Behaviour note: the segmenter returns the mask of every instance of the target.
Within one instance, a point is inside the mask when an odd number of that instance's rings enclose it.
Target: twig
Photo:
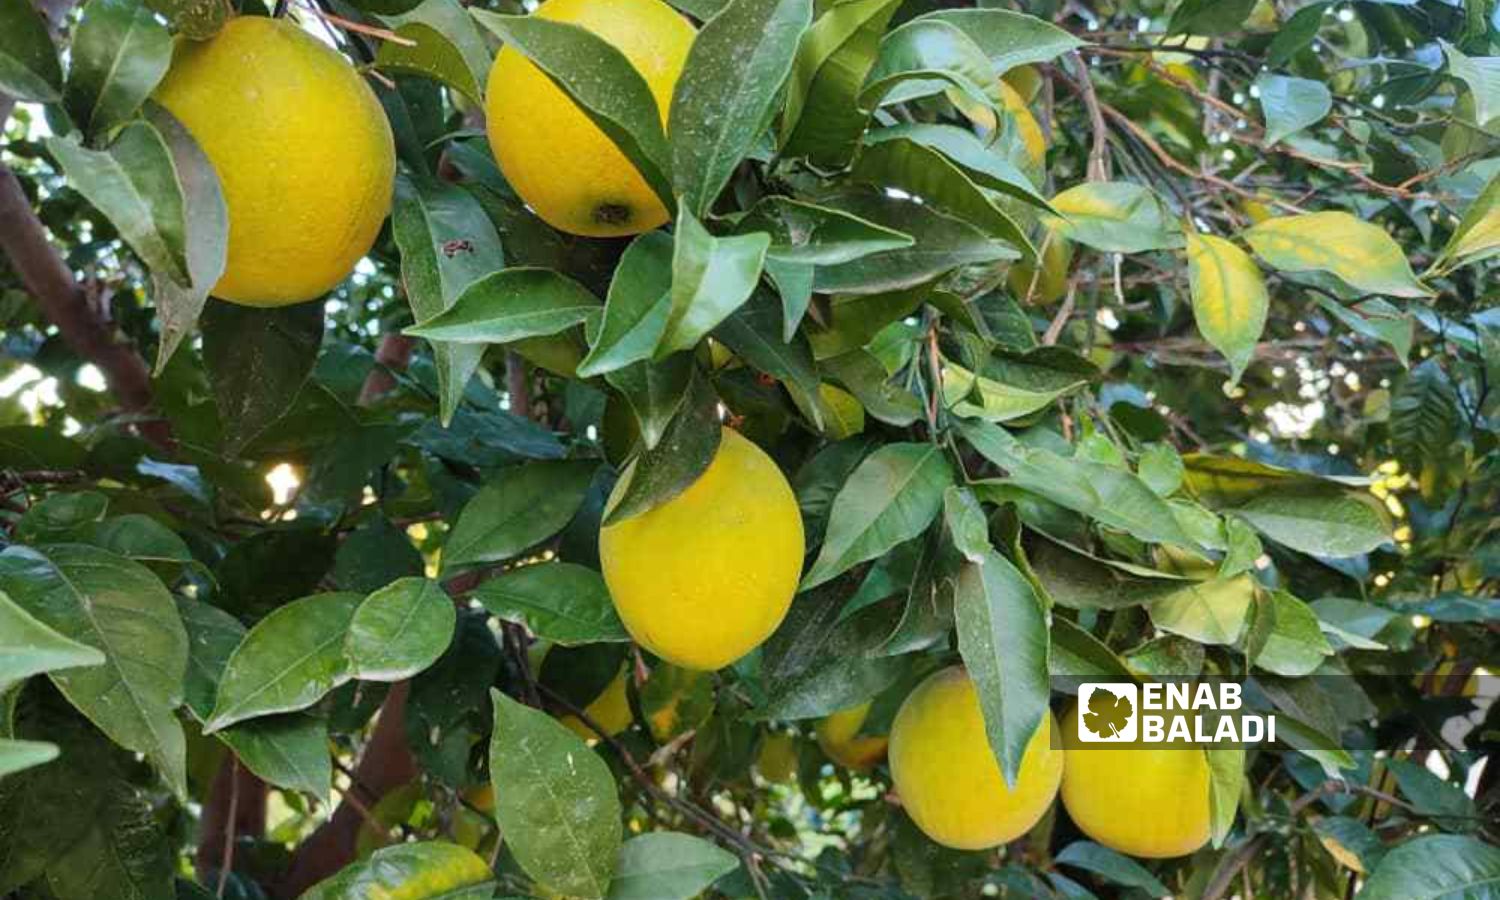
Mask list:
[[[1070,280],[1067,293],[1062,303],[1044,333],[1041,342],[1043,346],[1052,346],[1056,344],[1062,331],[1074,309],[1076,296],[1076,280]]]
[[[237,825],[237,817],[240,791],[239,764],[238,758],[232,756],[230,777],[231,785],[225,832],[220,863],[220,870],[216,890],[216,897],[223,898],[233,864]]]
[[[1077,82],[1072,82],[1079,88],[1079,92],[1088,111],[1092,130],[1092,143],[1088,159],[1087,177],[1091,181],[1108,181],[1108,162],[1107,129],[1101,110],[1101,105],[1083,60],[1079,52],[1075,50],[1069,53],[1069,57],[1077,68],[1078,74]]]
[[[405,47],[417,47],[417,42],[399,35],[389,29],[359,23],[320,9],[315,6],[305,4],[299,7],[329,23],[347,31],[362,34]]]

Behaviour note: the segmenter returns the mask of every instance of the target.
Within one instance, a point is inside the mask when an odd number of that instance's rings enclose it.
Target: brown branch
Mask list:
[[[195,865],[200,881],[206,881],[207,873],[217,870],[224,874],[232,868],[232,847],[239,836],[256,837],[265,834],[267,785],[237,761],[232,751],[228,751],[212,783],[200,819],[200,834],[195,856]]]
[[[415,344],[415,339],[398,333],[385,334],[375,354],[375,367],[366,377],[357,400],[359,406],[368,406],[397,385],[397,373],[405,371],[409,364]]]
[[[271,890],[271,896],[288,900],[299,896],[313,885],[333,874],[355,859],[357,836],[366,819],[359,807],[367,809],[391,791],[412,781],[419,772],[408,748],[405,731],[405,707],[410,685],[403,682],[393,685],[382,706],[372,735],[362,754],[353,779],[344,799],[325,822],[297,848],[287,869]]]
[[[80,285],[56,248],[49,242],[45,229],[12,170],[0,164],[0,248],[28,292],[74,353],[98,367],[124,412],[138,414],[147,412],[152,406],[152,390],[148,368],[133,344],[123,337],[108,319],[106,296]],[[170,431],[164,420],[157,419],[140,424],[141,434],[157,444],[170,443]]]
[[[1081,55],[1076,50],[1069,53],[1069,57],[1077,67],[1078,77],[1073,84],[1077,89],[1088,111],[1092,132],[1092,143],[1088,159],[1087,176],[1089,181],[1107,181],[1109,176],[1108,149],[1108,134],[1101,110],[1101,105]]]

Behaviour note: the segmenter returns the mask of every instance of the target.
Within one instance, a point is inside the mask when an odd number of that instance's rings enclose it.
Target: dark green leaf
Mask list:
[[[1081,840],[1068,845],[1053,858],[1056,863],[1084,870],[1101,876],[1112,882],[1131,888],[1139,888],[1154,897],[1163,897],[1172,894],[1171,890],[1161,883],[1148,869],[1129,857],[1091,841]]]
[[[1450,835],[1424,835],[1413,838],[1385,854],[1357,895],[1357,900],[1482,900],[1500,890],[1500,848],[1470,837]]]
[[[782,335],[782,309],[773,292],[759,289],[747,303],[723,321],[714,334],[750,365],[810,396],[816,395],[819,389],[819,379],[806,337],[797,333],[790,341],[784,341]]]
[[[657,357],[661,358],[677,351],[690,349],[749,298],[759,280],[771,237],[762,233],[718,238],[709,232],[685,206],[678,210],[672,264],[671,305],[663,335],[657,349]]]
[[[102,519],[110,501],[104,494],[92,491],[53,494],[43,499],[27,510],[14,527],[14,538],[21,543],[44,543],[80,540],[90,527]]]
[[[788,264],[835,265],[852,261],[879,252],[909,247],[913,242],[912,238],[900,232],[871,222],[845,211],[783,196],[771,196],[761,200],[740,224],[740,233],[760,231],[769,233],[773,238],[767,254],[768,259]]]
[[[369,595],[360,605],[349,624],[345,649],[354,677],[368,681],[399,681],[410,677],[432,665],[447,648],[453,637],[456,615],[452,600],[437,582],[422,578],[403,578]]]
[[[1244,24],[1257,0],[1184,0],[1173,13],[1168,27],[1169,33],[1189,33],[1197,35],[1214,35],[1238,29]]]
[[[613,880],[610,884],[606,900],[691,900],[705,891],[720,877],[735,870],[740,864],[736,856],[701,838],[673,832],[654,832],[633,837],[621,846]]]
[[[911,141],[936,151],[960,169],[968,178],[981,187],[1013,196],[1041,209],[1052,212],[1052,207],[1033,186],[1029,178],[995,148],[988,146],[975,133],[956,126],[925,123],[903,123],[870,132],[865,139],[870,145],[898,139]]]
[[[85,6],[70,45],[70,63],[63,101],[74,123],[88,135],[98,136],[127,121],[150,95],[167,71],[172,55],[172,39],[166,27],[157,22],[152,10],[138,0],[91,0]]]
[[[215,300],[206,306],[202,318],[204,363],[219,412],[226,448],[237,452],[286,412],[314,366],[325,325],[321,304],[310,303],[278,308],[257,308]]]
[[[1322,120],[1332,110],[1332,94],[1324,83],[1316,80],[1269,74],[1263,74],[1256,80],[1265,121],[1264,143],[1267,147]]]
[[[1050,632],[1049,673],[1061,689],[1074,694],[1082,682],[1130,682],[1136,678],[1113,651],[1087,631],[1068,618],[1054,615]]]
[[[0,590],[0,686],[4,686],[38,674],[60,669],[104,665],[106,656],[93,646],[72,639],[52,629],[12,601],[4,592]]]
[[[671,308],[673,239],[663,231],[651,231],[636,238],[622,255],[611,280],[604,308],[602,324],[588,354],[576,369],[580,377],[590,377],[615,371],[635,362],[651,359],[663,335]]]
[[[982,564],[992,548],[989,538],[988,520],[978,500],[970,490],[954,485],[945,489],[943,497],[944,520],[953,544],[970,563]]]
[[[1416,807],[1417,814],[1433,819],[1443,830],[1453,832],[1472,832],[1478,824],[1475,805],[1462,786],[1445,780],[1432,772],[1426,766],[1408,759],[1388,759],[1385,765],[1395,777],[1401,794]]]
[[[858,103],[862,109],[874,109],[883,104],[902,102],[951,86],[978,103],[996,110],[999,93],[992,64],[983,52],[962,29],[940,19],[923,17],[901,24],[882,39],[876,62],[860,92]]]
[[[22,101],[49,103],[55,102],[62,97],[63,79],[58,57],[45,21],[28,0],[0,0],[0,91]]]
[[[619,619],[601,575],[597,571],[565,562],[525,566],[487,580],[475,590],[474,595],[491,613],[503,619],[521,624],[539,638],[567,646],[599,642],[622,642],[631,639]]]
[[[148,123],[135,121],[125,127],[105,151],[93,151],[65,138],[51,137],[45,141],[49,150],[58,161],[71,184],[113,223],[121,236],[153,272],[159,272],[181,286],[190,284],[186,247],[185,203],[170,150],[161,134]]]
[[[1014,788],[1026,747],[1047,713],[1050,694],[1048,660],[1049,636],[1042,604],[1030,582],[1004,557],[990,548],[981,563],[966,562],[959,573],[954,608],[960,654],[977,690],[988,741],[1007,784]]]
[[[921,19],[939,20],[958,27],[989,57],[994,71],[998,75],[1018,66],[1035,63],[1048,62],[1073,49],[1083,46],[1084,42],[1068,32],[1037,17],[998,8],[958,8],[941,10],[925,14]]]
[[[717,399],[703,377],[693,375],[681,407],[666,428],[659,443],[643,451],[620,476],[623,484],[612,497],[614,501],[605,511],[603,521],[605,525],[617,523],[655,508],[680,494],[706,470],[718,451],[722,432],[717,410]]]
[[[790,70],[798,41],[812,19],[811,0],[732,0],[704,25],[693,43],[673,93],[670,115],[674,186],[685,207],[695,216],[706,216],[734,170],[760,136],[755,126],[765,122]]]
[[[392,41],[381,42],[374,64],[377,68],[396,73],[424,76],[444,84],[462,94],[473,103],[482,103],[483,95],[479,78],[485,73],[471,67],[463,52],[439,29],[423,22],[405,22],[395,29],[395,35],[414,44],[410,46]],[[449,24],[463,28],[459,21],[472,27],[471,21],[460,20]]]
[[[68,638],[104,652],[103,665],[56,671],[49,676],[68,699],[114,741],[151,759],[173,790],[186,796],[185,738],[173,712],[182,701],[182,683],[188,657],[188,640],[170,594],[147,568],[101,549],[63,543],[43,552],[15,545],[0,553],[0,590],[39,621]]]
[[[952,483],[953,474],[944,449],[938,444],[893,443],[880,448],[857,467],[833,501],[828,528],[820,555],[802,582],[802,591],[816,586],[922,532],[931,523],[941,509],[944,490]]]
[[[406,330],[407,334],[437,340],[468,344],[506,343],[532,337],[552,335],[578,324],[596,319],[602,311],[597,298],[576,281],[552,270],[516,267],[494,272],[470,284],[447,310]]]
[[[424,560],[406,533],[396,527],[388,520],[382,517],[373,519],[348,534],[340,544],[335,559],[332,576],[339,589],[367,594],[401,577],[423,574]]]
[[[505,258],[495,228],[474,196],[458,187],[426,177],[410,177],[403,173],[397,176],[392,213],[392,234],[401,254],[401,276],[414,318],[419,322],[431,320],[453,305],[465,289],[487,274],[505,266]],[[435,341],[432,349],[437,367],[441,422],[448,425],[457,411],[467,383],[479,364],[485,348]]]
[[[1316,2],[1300,8],[1284,22],[1271,42],[1267,52],[1267,63],[1274,67],[1284,66],[1303,50],[1310,46],[1317,37],[1331,2]]]
[[[877,55],[880,39],[901,0],[844,0],[829,7],[801,37],[789,80],[779,139],[785,156],[807,156],[820,166],[833,167],[845,163],[853,153],[868,117],[855,102]]]
[[[499,562],[510,558],[560,531],[580,508],[597,465],[592,460],[533,462],[503,470],[496,479],[486,484],[463,509],[444,547],[443,562],[445,570],[468,564]]]
[[[496,817],[511,853],[532,878],[555,891],[586,897],[602,897],[608,889],[621,843],[621,808],[615,781],[605,763],[572,732],[543,712],[526,707],[493,689],[494,729],[490,745],[490,775],[496,787]]]
[[[500,15],[480,10],[470,10],[476,19],[512,48],[518,51],[550,78],[628,158],[667,209],[674,208],[671,171],[671,149],[662,128],[663,119],[648,85],[626,57],[609,42],[578,25],[531,16]]]
[[[692,354],[679,353],[660,361],[644,360],[605,374],[606,381],[621,393],[636,418],[643,447],[648,450],[656,447],[686,398],[695,371]]]
[[[1368,552],[1390,541],[1390,530],[1378,501],[1371,497],[1348,492],[1306,492],[1278,491],[1259,496],[1233,510],[1233,514],[1244,519],[1264,536],[1297,550],[1319,556],[1344,557]]]
[[[205,723],[205,732],[213,732],[240,721],[272,714],[306,709],[353,676],[343,650],[350,622],[363,597],[349,593],[325,593],[307,597],[280,607],[258,622],[247,634],[226,663],[213,710]]]

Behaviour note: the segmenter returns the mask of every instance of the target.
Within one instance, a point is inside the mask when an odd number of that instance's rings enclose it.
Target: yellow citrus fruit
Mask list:
[[[601,694],[585,707],[584,713],[605,731],[605,735],[612,737],[629,727],[633,720],[627,693],[627,666],[624,666]],[[597,740],[598,734],[577,717],[570,714],[560,718],[560,722],[586,741]]]
[[[524,201],[547,223],[562,231],[589,236],[616,236],[642,233],[665,223],[671,216],[628,158],[549,77],[514,48],[504,47],[497,56],[489,74],[486,92],[487,129],[491,147],[508,181]],[[661,0],[546,0],[533,15],[582,27],[616,47],[643,77],[655,99],[665,128],[672,92],[696,33],[688,21]]]
[[[826,755],[837,764],[846,768],[858,770],[866,769],[876,764],[886,753],[889,741],[888,737],[881,735],[863,735],[859,733],[868,715],[871,705],[869,701],[859,705],[831,714],[819,722],[816,728],[817,741]]]
[[[797,769],[797,748],[792,736],[783,732],[767,734],[763,741],[757,756],[756,767],[762,777],[771,782],[780,783],[789,783],[795,778]]]
[[[655,508],[600,529],[599,549],[604,578],[621,619],[636,641],[663,659],[688,669],[713,670],[731,663],[759,645],[783,620],[799,581],[805,544],[800,513],[793,491],[774,462],[752,442],[731,430],[723,429],[720,446],[707,469],[681,494]],[[618,503],[635,470],[628,469],[614,490],[608,508]]]
[[[1035,265],[1025,262],[1018,262],[1012,265],[1008,274],[1008,284],[1013,295],[1018,301],[1039,305],[1051,304],[1061,299],[1067,293],[1069,272],[1073,256],[1073,244],[1054,230],[1042,238],[1040,275]]]
[[[865,411],[861,403],[850,393],[832,384],[821,383],[818,392],[824,416],[824,428],[829,440],[840,440],[863,432],[865,425]]]
[[[244,305],[275,307],[315,299],[341,282],[370,248],[390,207],[395,169],[394,143],[387,119],[373,92],[344,57],[287,21],[245,15],[228,22],[215,38],[201,42],[179,38],[169,70],[154,97],[190,131],[217,171],[227,208],[229,228],[226,270],[211,293]]]
[[[1147,858],[1171,858],[1194,852],[1210,837],[1209,786],[1210,772],[1202,749],[1192,746],[1141,745],[1119,746],[1078,744],[1076,707],[1069,712],[1062,725],[1066,761],[1061,790],[1064,806],[1077,826],[1096,842],[1128,855]]]
[[[997,846],[1025,834],[1043,817],[1057,793],[1064,768],[1064,753],[1050,744],[1055,723],[1049,712],[1026,747],[1014,789],[1007,786],[987,738],[975,686],[963,668],[955,667],[932,674],[905,700],[893,724],[890,741],[890,768],[903,807],[921,830],[936,842],[957,849],[976,850]]]

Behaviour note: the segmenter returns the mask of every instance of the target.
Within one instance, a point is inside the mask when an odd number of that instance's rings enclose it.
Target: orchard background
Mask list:
[[[545,897],[1491,897],[1500,894],[1496,704],[1500,482],[1500,11],[1492,0],[1036,0],[960,7],[933,0],[673,0],[698,30],[673,93],[586,29],[530,18],[513,2],[295,0],[272,9],[217,0],[0,1],[0,895],[19,898]],[[1277,744],[1207,752],[1210,838],[1177,859],[1137,860],[1090,840],[1059,801],[1021,838],[970,852],[936,845],[909,819],[882,755],[897,707],[928,674],[962,661],[976,686],[993,764],[1014,778],[1021,750],[1080,681],[1232,679],[1279,722]],[[806,540],[805,588],[759,649],[711,673],[674,666],[630,642],[600,571],[599,526],[619,472],[635,467],[615,506],[627,522],[681,496],[725,443],[721,421],[770,454],[793,488]],[[503,41],[578,105],[670,222],[639,237],[585,238],[550,228],[503,175],[486,140],[485,104],[507,96],[489,70]],[[289,68],[231,67],[227,81],[265,79],[267,119],[216,166],[172,110],[172,54],[249,16],[278,16],[340,52],[369,85],[373,155],[342,135],[354,106],[313,107],[332,77],[303,85]],[[263,269],[290,280],[331,265],[338,286],[271,308],[209,297],[226,267],[227,195],[271,197]],[[321,256],[314,234],[353,212],[319,192],[366,163],[379,203],[347,264]],[[560,152],[543,178],[588,187],[596,175]],[[544,140],[556,124],[541,116],[521,130]],[[690,552],[639,564],[692,568]]]

